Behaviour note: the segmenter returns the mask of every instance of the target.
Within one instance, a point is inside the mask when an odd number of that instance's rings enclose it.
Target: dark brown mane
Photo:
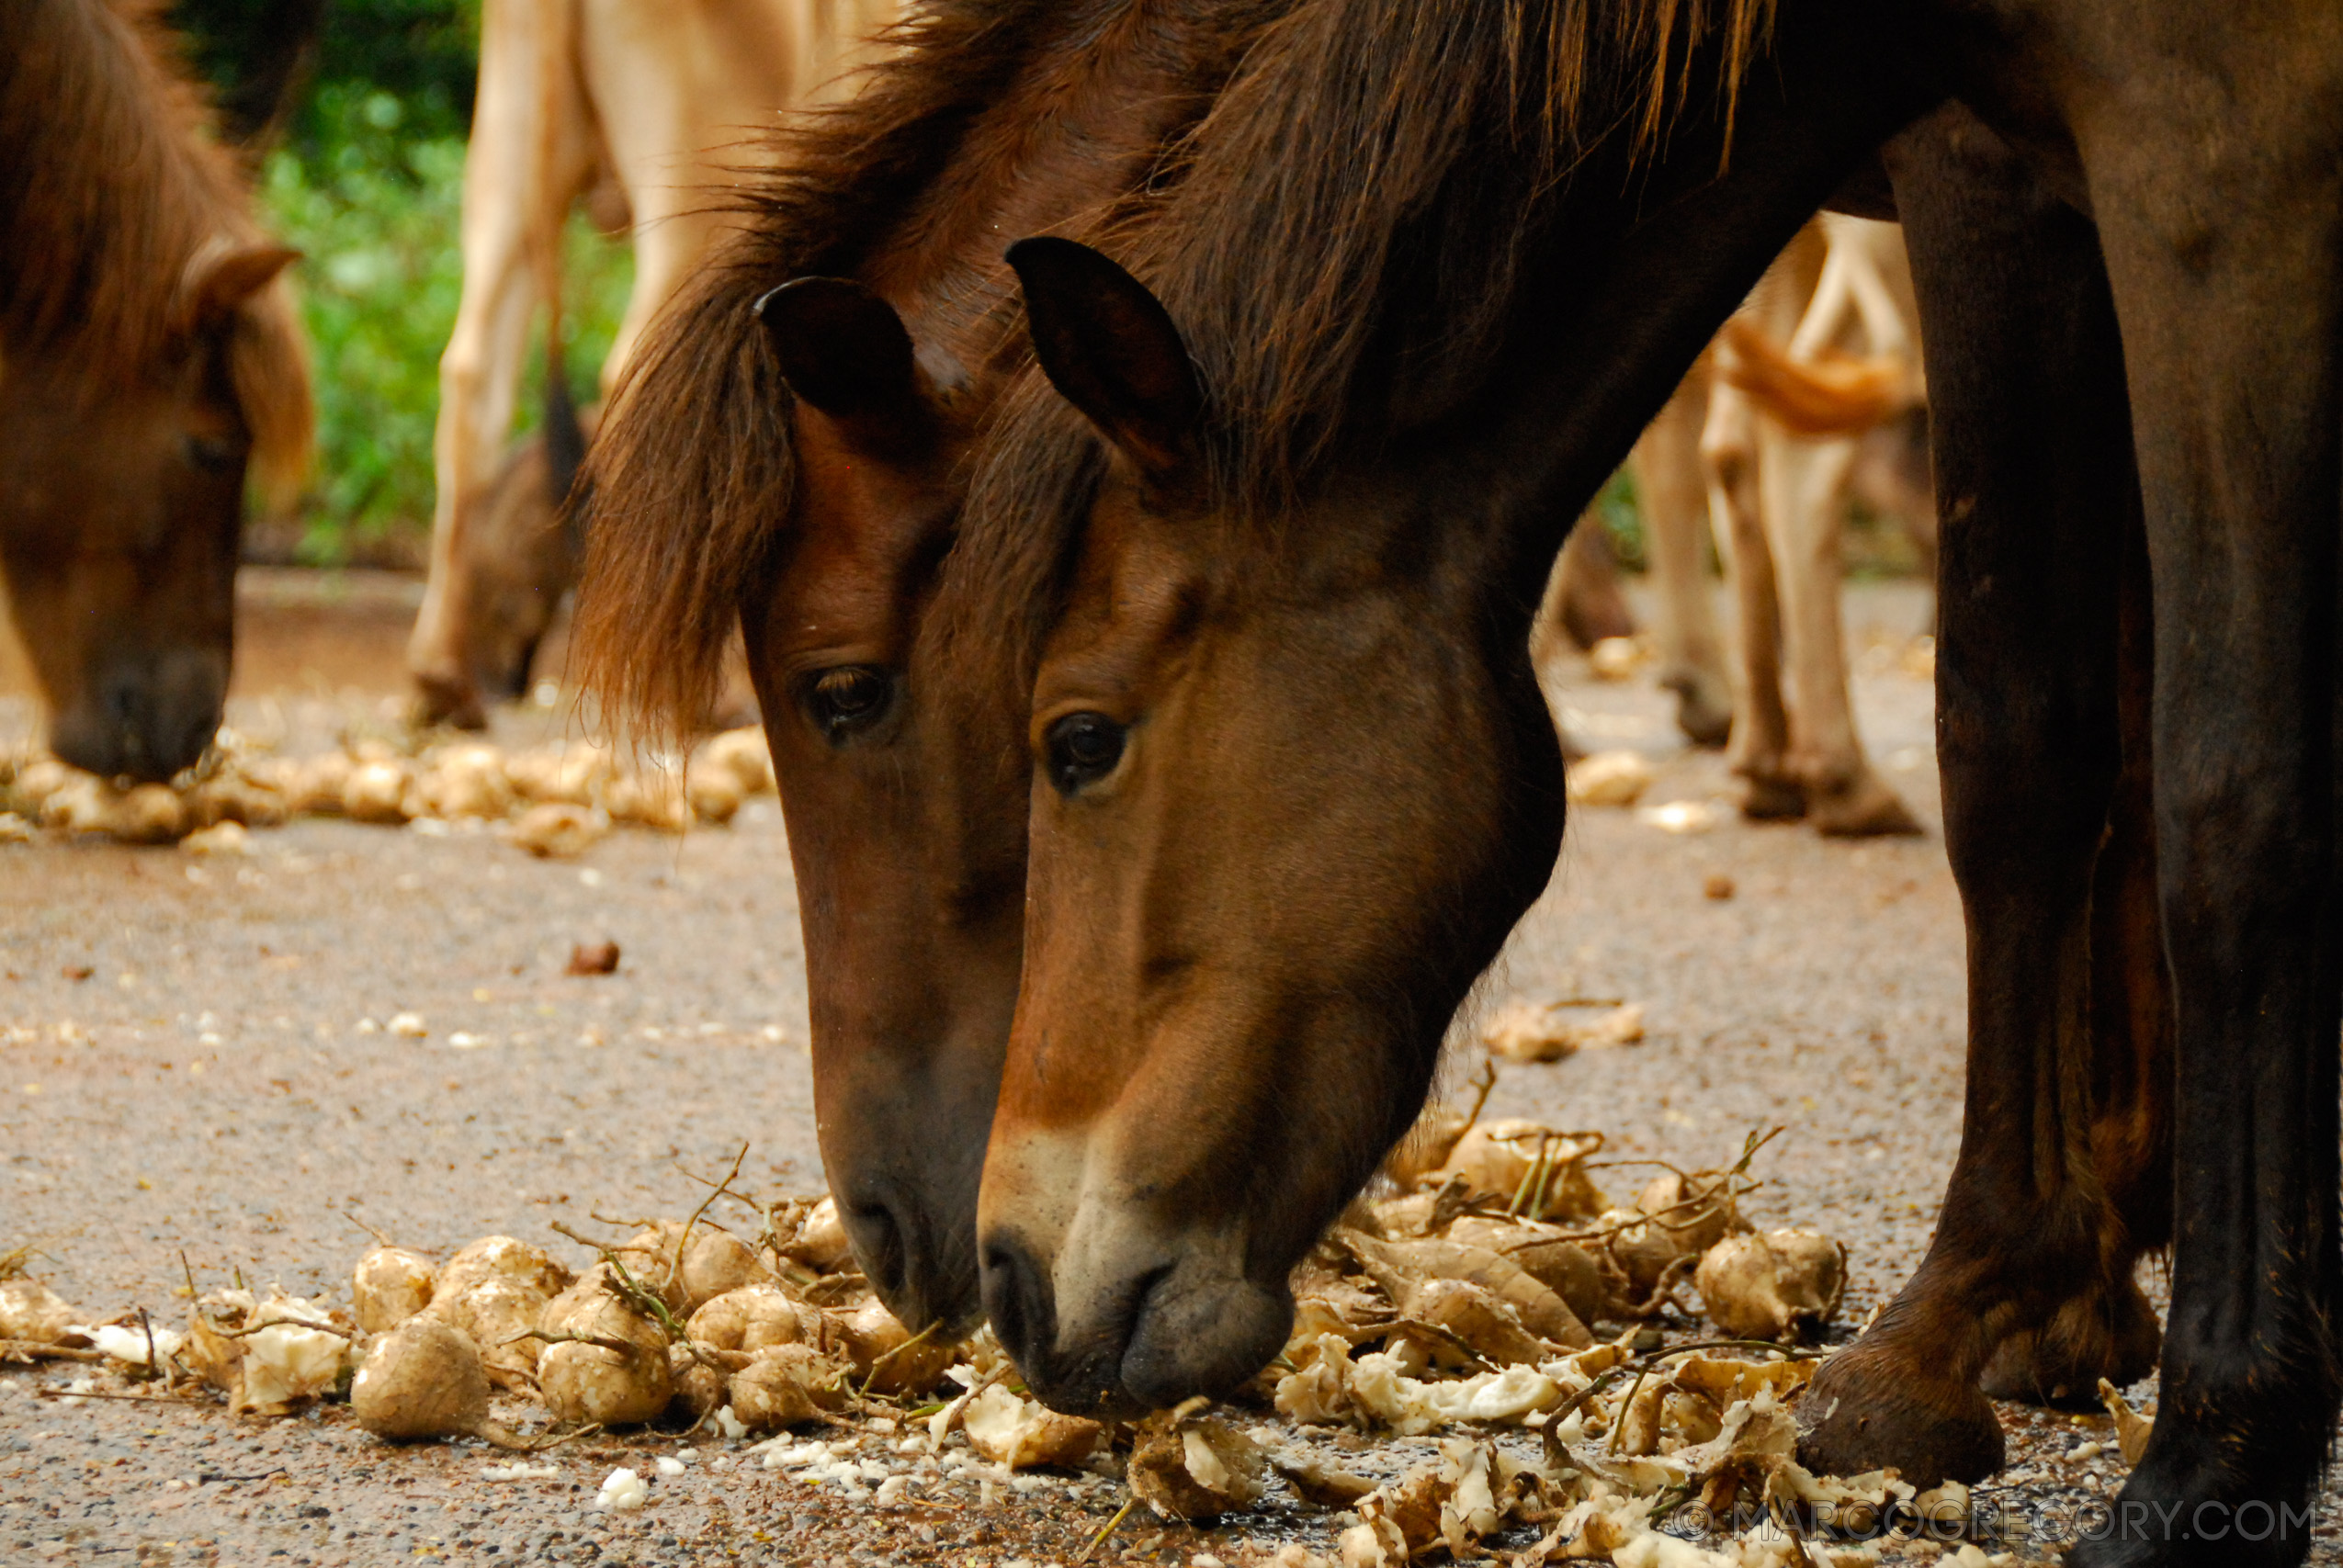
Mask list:
[[[0,64],[0,360],[43,361],[64,371],[91,396],[142,376],[183,342],[189,272],[226,246],[261,243],[235,159],[216,140],[209,107],[180,67],[176,42],[159,22],[159,0],[14,0]],[[305,357],[286,290],[274,285],[239,310],[228,349],[230,374],[254,442],[254,471],[265,485],[279,491],[297,481],[308,451],[311,417]]]
[[[1767,42],[1774,0],[1310,0],[1264,36],[1190,141],[1183,171],[1158,209],[1089,236],[1158,294],[1185,333],[1214,405],[1213,502],[1222,511],[1265,512],[1290,499],[1343,438],[1425,423],[1453,410],[1476,386],[1548,193],[1599,144],[1616,137],[1634,154],[1652,146],[1691,98],[1695,55],[1717,63],[1728,120],[1737,83]],[[1103,460],[1086,424],[1035,375],[1024,378],[982,454],[946,595],[972,659],[1001,651],[1002,627],[1047,626],[1046,606]]]
[[[749,220],[654,321],[616,396],[585,469],[591,502],[572,674],[617,716],[638,718],[653,730],[688,727],[714,687],[722,647],[736,622],[739,595],[792,504],[795,475],[789,395],[749,309],[758,295],[796,276],[847,273],[888,231],[904,203],[942,166],[969,122],[1005,89],[1056,7],[1051,0],[944,0],[893,29],[896,48],[845,104],[798,117],[776,132],[773,172],[753,181],[734,202]]]
[[[967,216],[946,175],[987,127],[995,133],[989,162],[957,173],[957,185],[976,187],[1010,173],[1024,151],[1016,118],[1047,113],[1066,73],[1124,29],[1143,30],[1192,12],[1218,19],[1231,54],[1254,32],[1253,16],[1283,12],[1281,0],[930,0],[891,31],[894,51],[868,71],[856,96],[838,107],[798,116],[773,136],[771,170],[753,176],[730,202],[748,220],[652,323],[586,467],[592,503],[573,673],[617,716],[659,730],[689,727],[713,690],[741,598],[790,513],[796,482],[789,396],[749,310],[756,297],[794,276],[863,274],[883,256],[916,271],[950,245],[949,224]],[[1005,294],[971,269],[936,282],[944,314],[1002,316]],[[982,270],[1005,277],[995,254]]]

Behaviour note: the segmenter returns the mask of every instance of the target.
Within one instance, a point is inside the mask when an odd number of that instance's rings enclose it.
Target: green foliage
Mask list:
[[[1632,471],[1624,466],[1612,476],[1589,510],[1606,527],[1622,568],[1640,572],[1647,568],[1643,516]]]
[[[462,281],[458,244],[464,144],[427,116],[421,134],[410,118],[410,100],[363,84],[328,81],[315,91],[308,114],[320,131],[314,144],[280,148],[264,165],[260,195],[273,230],[305,254],[296,276],[315,358],[320,440],[319,459],[299,553],[327,565],[348,558],[356,547],[396,533],[427,531],[433,499],[433,431],[437,407],[437,362],[453,325]],[[607,349],[632,280],[631,253],[593,233],[580,221],[567,234],[564,339],[573,382],[585,390]],[[523,397],[523,428],[534,423],[542,354],[533,353]]]
[[[266,82],[287,41],[313,34],[309,78],[320,90],[342,87],[387,93],[399,99],[413,134],[430,139],[463,136],[469,125],[476,83],[480,0],[175,0],[169,17],[187,39],[194,59],[229,107],[239,106],[250,86]],[[333,142],[336,125],[329,94],[323,91],[294,110],[289,126],[294,142],[312,155]]]

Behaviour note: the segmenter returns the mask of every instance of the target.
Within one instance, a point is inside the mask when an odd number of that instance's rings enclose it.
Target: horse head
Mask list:
[[[0,550],[13,614],[51,710],[51,746],[64,761],[103,775],[163,781],[198,760],[219,725],[230,672],[234,581],[247,473],[257,457],[263,467],[306,442],[306,387],[286,306],[267,287],[296,253],[270,245],[221,246],[198,254],[183,284],[175,330],[136,365],[100,378],[85,365],[38,355],[13,355],[0,375]]]
[[[911,1325],[967,1325],[978,1310],[974,1208],[1017,975],[1022,915],[1025,775],[1013,745],[1016,719],[942,663],[928,606],[958,510],[956,461],[968,440],[963,373],[940,351],[920,354],[892,306],[846,279],[811,277],[765,294],[756,310],[788,388],[796,476],[791,522],[741,601],[741,625],[789,830],[809,976],[820,1140],[827,1173],[858,1258],[891,1309]],[[1010,744],[969,743],[971,725]]]
[[[578,573],[579,543],[573,514],[564,510],[598,416],[573,405],[557,347],[548,355],[540,431],[513,448],[492,479],[459,502],[453,520],[447,568],[440,574],[430,635],[448,639],[447,658],[414,663],[421,720],[472,729],[486,728],[490,703],[516,701],[527,693],[538,652]],[[419,618],[417,637],[426,635]]]
[[[1027,738],[1033,775],[1024,971],[979,1204],[985,1299],[996,1329],[1038,1393],[1064,1410],[1130,1411],[1228,1389],[1276,1352],[1290,1325],[1287,1274],[1417,1116],[1454,1010],[1551,872],[1561,828],[1559,745],[1527,660],[1526,621],[1537,584],[1525,571],[1511,613],[1489,603],[1486,554],[1500,547],[1471,529],[1422,529],[1420,508],[1437,482],[1336,488],[1271,525],[1212,502],[1208,399],[1179,333],[1156,298],[1103,255],[1064,240],[1015,248],[1039,365],[1107,448],[1033,686]]]

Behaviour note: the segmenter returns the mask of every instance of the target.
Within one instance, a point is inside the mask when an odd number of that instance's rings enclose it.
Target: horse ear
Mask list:
[[[199,257],[190,267],[187,285],[187,321],[196,328],[222,320],[271,283],[301,252],[275,244],[222,248]]]
[[[1006,255],[1024,287],[1031,336],[1038,363],[1053,386],[1149,475],[1168,474],[1190,457],[1205,405],[1201,384],[1178,329],[1158,299],[1117,264],[1090,247],[1059,237],[1021,240]]]
[[[766,333],[793,395],[839,421],[855,421],[904,415],[924,407],[912,342],[897,310],[884,299],[856,282],[838,277],[808,276],[782,285],[761,297],[753,308]]]

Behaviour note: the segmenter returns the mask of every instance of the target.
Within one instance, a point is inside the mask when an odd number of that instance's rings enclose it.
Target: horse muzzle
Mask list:
[[[856,1259],[881,1299],[899,1320],[917,1330],[937,1323],[953,1334],[974,1326],[981,1314],[970,1201],[945,1202],[938,1213],[917,1190],[896,1191],[884,1182],[840,1190],[840,1214]]]
[[[992,1325],[1037,1396],[1053,1408],[1070,1414],[1128,1418],[1198,1394],[1226,1394],[1266,1364],[1285,1344],[1292,1318],[1292,1301],[1285,1290],[1244,1277],[1236,1252],[1209,1236],[1183,1244],[1140,1235],[1074,1236],[1050,1258],[1010,1231],[989,1233],[983,1246],[983,1297]]]
[[[107,778],[127,777],[141,782],[164,782],[201,759],[222,718],[227,660],[204,653],[187,652],[121,665],[99,672],[77,699],[59,708],[51,724],[51,749],[66,763]]]

